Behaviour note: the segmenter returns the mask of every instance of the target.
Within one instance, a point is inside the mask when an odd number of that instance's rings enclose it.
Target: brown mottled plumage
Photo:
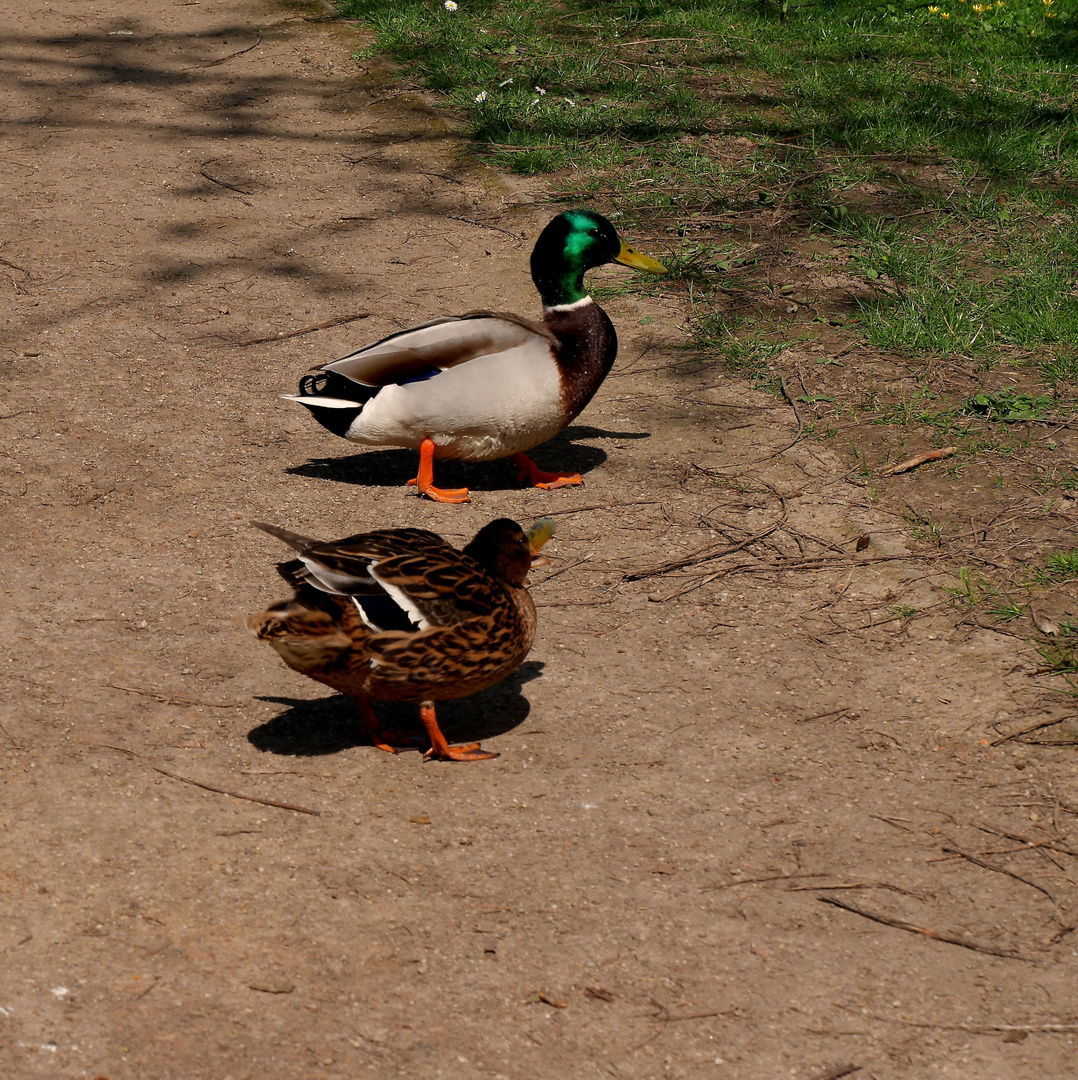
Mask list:
[[[293,597],[245,620],[249,630],[276,650],[288,666],[357,700],[364,725],[377,747],[393,752],[369,701],[416,701],[432,744],[427,755],[447,760],[477,760],[498,756],[477,746],[449,748],[435,720],[434,702],[465,697],[505,679],[525,658],[532,644],[536,624],[535,607],[524,585],[535,554],[554,529],[546,518],[526,533],[517,523],[505,518],[491,522],[460,552],[426,529],[383,530],[323,543],[262,523],[252,523],[296,549],[301,558],[277,566],[280,573],[295,589]]]

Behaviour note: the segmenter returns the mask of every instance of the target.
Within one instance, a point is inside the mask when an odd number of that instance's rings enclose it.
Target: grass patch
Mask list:
[[[777,335],[803,306],[774,291],[769,268],[787,262],[790,245],[810,245],[811,273],[841,282],[815,298],[822,318],[882,349],[914,356],[977,356],[987,369],[1000,357],[1028,363],[1052,391],[1078,378],[1078,11],[1061,0],[1004,0],[1000,3],[836,0],[747,3],[742,0],[572,0],[555,6],[541,0],[461,0],[453,12],[433,0],[337,0],[343,14],[363,20],[375,34],[372,50],[392,56],[463,118],[478,146],[499,166],[524,174],[548,174],[555,197],[600,208],[639,239],[666,240],[673,273],[666,288],[692,290],[692,325],[699,350],[753,372],[766,365]],[[1019,419],[1015,403],[990,407],[989,419]]]

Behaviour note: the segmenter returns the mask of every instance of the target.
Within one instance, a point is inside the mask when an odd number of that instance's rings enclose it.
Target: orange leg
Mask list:
[[[372,745],[379,749],[394,754],[398,751],[388,740],[414,746],[416,740],[414,736],[400,734],[383,730],[377,716],[370,703],[366,699],[356,697],[355,700],[359,709],[361,724],[366,735],[370,738]]]
[[[578,473],[549,472],[541,471],[524,453],[512,454],[512,460],[518,467],[518,482],[527,482],[534,486],[546,489],[552,489],[566,486],[583,485],[583,478]]]
[[[431,439],[425,438],[421,444],[420,451],[420,460],[418,476],[414,479],[407,482],[411,485],[416,485],[419,493],[439,502],[456,504],[470,501],[468,489],[437,489],[433,483],[433,466],[435,445]]]
[[[431,740],[431,746],[425,757],[440,760],[465,761],[473,761],[496,758],[500,754],[482,750],[477,743],[461,747],[450,747],[438,725],[433,702],[424,702],[420,708],[420,717]]]

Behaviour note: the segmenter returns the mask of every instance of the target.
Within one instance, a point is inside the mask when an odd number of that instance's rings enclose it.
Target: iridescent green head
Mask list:
[[[540,234],[531,256],[531,273],[544,305],[548,307],[574,303],[584,298],[583,275],[589,269],[611,261],[654,273],[667,273],[662,264],[636,251],[623,242],[610,222],[600,214],[584,210],[569,210],[555,217]]]

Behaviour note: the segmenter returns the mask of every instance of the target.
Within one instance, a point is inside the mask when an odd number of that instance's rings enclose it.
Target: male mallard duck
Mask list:
[[[305,374],[293,399],[308,408],[326,429],[349,440],[372,446],[399,446],[419,450],[418,492],[437,501],[456,503],[468,501],[467,489],[440,490],[433,485],[433,460],[436,456],[481,461],[511,456],[519,469],[519,479],[546,488],[583,483],[579,474],[543,472],[523,453],[562,431],[585,407],[615,363],[617,336],[608,315],[584,292],[584,271],[611,261],[654,273],[667,272],[660,263],[624,244],[609,221],[597,213],[573,209],[557,216],[542,230],[531,256],[531,274],[545,309],[542,324],[517,315],[481,311],[440,319],[390,336]]]
[[[526,532],[515,522],[504,518],[488,523],[461,552],[430,531],[410,528],[377,531],[324,543],[260,522],[251,523],[297,550],[300,558],[278,565],[278,571],[295,590],[293,597],[245,620],[257,638],[267,641],[291,668],[356,699],[364,727],[376,747],[395,753],[371,706],[371,700],[417,702],[431,745],[427,757],[468,762],[499,756],[474,745],[450,748],[436,721],[434,702],[467,696],[501,681],[524,660],[534,640],[536,610],[524,583],[539,550],[554,532],[554,521],[545,517]]]

